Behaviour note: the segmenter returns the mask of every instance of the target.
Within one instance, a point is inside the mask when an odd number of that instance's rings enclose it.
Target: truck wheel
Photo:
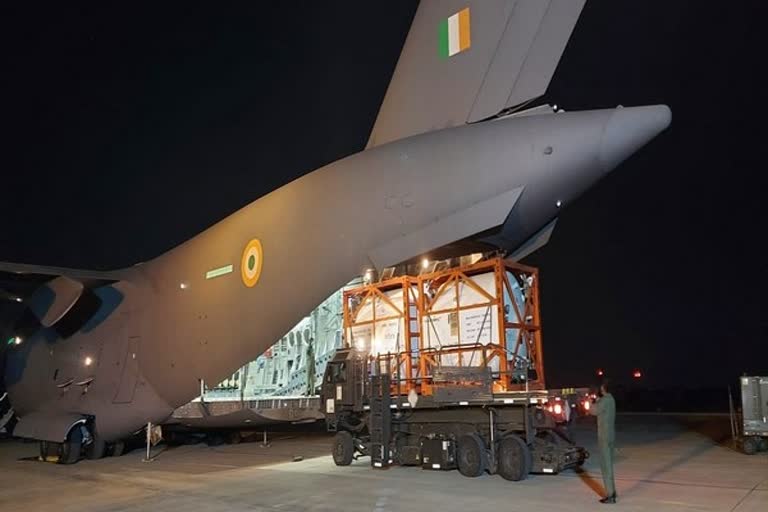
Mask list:
[[[354,456],[354,444],[352,435],[346,431],[338,431],[334,437],[333,456],[334,463],[338,466],[347,466],[351,464]]]
[[[758,450],[758,439],[752,436],[748,436],[744,438],[742,444],[742,449],[745,454],[750,455],[755,454]]]
[[[530,472],[532,464],[532,458],[530,450],[522,439],[514,435],[510,435],[501,440],[499,447],[499,451],[498,472],[504,479],[512,481],[519,481],[525,479]]]
[[[457,452],[457,463],[459,471],[462,475],[469,477],[478,477],[487,469],[488,463],[488,458],[484,443],[480,437],[474,433],[466,434],[459,438]]]

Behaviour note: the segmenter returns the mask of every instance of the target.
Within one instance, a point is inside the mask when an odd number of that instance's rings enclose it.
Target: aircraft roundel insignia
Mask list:
[[[241,264],[241,275],[243,283],[248,287],[254,287],[259,279],[263,262],[263,254],[261,242],[257,239],[252,239],[246,246],[242,253]]]

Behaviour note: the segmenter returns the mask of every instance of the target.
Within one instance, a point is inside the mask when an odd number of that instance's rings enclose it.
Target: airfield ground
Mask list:
[[[619,504],[602,506],[598,501],[602,488],[596,455],[588,461],[582,474],[571,471],[555,476],[532,475],[523,482],[513,483],[491,475],[469,480],[455,471],[447,473],[426,471],[412,467],[395,467],[385,471],[371,470],[368,459],[361,459],[349,467],[335,467],[329,455],[331,436],[318,432],[274,434],[268,449],[255,442],[210,447],[200,444],[165,449],[161,444],[153,449],[154,462],[142,462],[144,453],[139,449],[122,456],[64,466],[34,461],[37,445],[14,440],[0,442],[0,511],[78,511],[163,511],[184,512],[207,511],[419,511],[433,512],[470,511],[582,511],[607,509],[656,512],[692,510],[754,512],[768,510],[768,453],[746,456],[730,448],[727,417],[706,415],[698,416],[620,415],[618,422],[618,452],[616,469]],[[577,441],[596,454],[594,424],[586,420],[573,429]]]

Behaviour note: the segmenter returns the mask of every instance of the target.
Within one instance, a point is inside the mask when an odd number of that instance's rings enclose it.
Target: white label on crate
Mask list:
[[[390,407],[392,409],[394,409],[398,406],[395,404],[391,404]]]
[[[370,406],[368,405],[364,405],[363,408],[365,410],[369,410],[370,408]]]
[[[464,406],[468,405],[470,404],[466,401],[461,401],[460,400],[459,405]]]
[[[503,403],[507,404],[511,404],[514,403],[514,399],[505,399],[504,398]]]
[[[382,463],[378,462],[374,462],[374,466],[377,467],[382,467]]]
[[[442,446],[443,450],[447,450],[449,446],[449,441],[442,441]]]
[[[338,400],[342,400],[342,393],[343,395],[342,387],[341,385],[337,385],[336,388],[336,399]]]
[[[554,473],[554,470],[550,468],[543,468],[543,472],[546,473]]]
[[[326,400],[326,413],[331,414],[335,413],[335,403],[333,399],[330,398]]]
[[[439,464],[432,464],[432,468],[435,469],[440,469],[441,467],[441,465]]]
[[[402,407],[410,407],[410,403],[406,402],[401,404]]]

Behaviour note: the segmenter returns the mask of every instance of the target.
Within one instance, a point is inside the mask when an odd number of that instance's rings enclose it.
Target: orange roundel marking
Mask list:
[[[252,239],[246,246],[243,251],[241,261],[241,275],[243,283],[248,287],[254,287],[259,279],[261,273],[263,262],[263,252],[260,240],[256,239]]]

